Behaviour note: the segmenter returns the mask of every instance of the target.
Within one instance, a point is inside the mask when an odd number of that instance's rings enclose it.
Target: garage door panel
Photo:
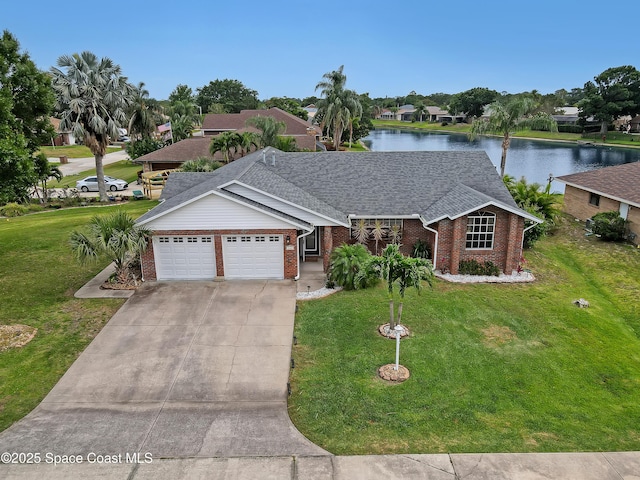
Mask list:
[[[265,278],[282,279],[284,275],[283,243],[281,235],[234,235],[223,237],[223,250],[225,278],[235,279],[246,278]]]
[[[156,268],[156,275],[159,280],[191,280],[212,279],[216,277],[215,254],[212,236],[160,236],[153,239]]]

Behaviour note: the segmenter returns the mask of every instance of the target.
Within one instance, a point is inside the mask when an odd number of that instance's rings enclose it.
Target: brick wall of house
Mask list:
[[[598,207],[589,203],[590,197],[590,192],[567,185],[566,184],[564,199],[564,211],[578,219],[584,221],[598,213],[610,211],[619,211],[620,206],[620,202],[601,196]]]
[[[460,217],[454,220],[444,219],[438,223],[439,239],[437,265],[438,270],[444,268],[457,275],[460,261],[473,259],[481,263],[490,261],[497,265],[504,273],[509,274],[516,270],[522,256],[522,233],[524,226],[524,220],[520,217],[495,207],[488,207],[482,210],[496,214],[493,248],[489,250],[466,249],[466,236],[467,216]]]
[[[316,151],[316,137],[309,135],[297,135],[292,137],[296,140],[297,147],[301,150],[305,150]]]
[[[224,263],[222,247],[222,235],[283,235],[284,245],[283,244],[284,276],[285,279],[294,279],[298,272],[298,260],[297,233],[295,229],[272,229],[268,230],[250,229],[244,229],[242,230],[171,230],[153,231],[154,236],[213,236],[214,242],[216,269],[216,274],[222,278],[224,275]],[[148,280],[157,280],[157,275],[155,268],[155,260],[153,252],[153,245],[150,240],[150,244],[142,256],[143,279]],[[289,242],[285,241],[287,236],[289,236]]]
[[[157,276],[155,266],[155,260],[152,240],[149,239],[146,250],[142,253],[141,257],[141,261],[142,277],[144,281],[151,280],[156,280]]]
[[[438,232],[438,250],[434,253],[435,239],[435,233],[425,229],[420,221],[416,219],[404,219],[403,224],[403,231],[401,251],[406,255],[412,255],[415,242],[419,239],[428,243],[432,256],[436,253],[438,258],[433,260],[439,270],[443,268],[457,275],[460,261],[473,259],[482,263],[490,261],[497,265],[504,273],[509,274],[517,268],[522,256],[522,234],[524,227],[524,219],[496,207],[491,206],[482,210],[496,214],[493,248],[490,250],[466,249],[467,216],[460,217],[454,220],[444,219],[430,227]],[[330,253],[333,249],[344,243],[353,244],[354,240],[350,236],[350,230],[345,227],[324,227],[324,233],[322,237],[323,259],[323,265],[326,271],[329,266]],[[368,244],[369,250],[373,252],[376,244],[370,240]],[[380,251],[387,243],[381,242],[378,247]]]

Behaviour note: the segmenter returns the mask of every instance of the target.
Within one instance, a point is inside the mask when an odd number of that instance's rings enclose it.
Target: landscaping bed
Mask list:
[[[640,449],[640,302],[640,250],[632,246],[606,243],[586,235],[581,224],[565,217],[558,231],[526,253],[527,265],[537,280],[527,284],[455,284],[438,280],[419,295],[408,291],[402,321],[411,329],[411,335],[401,341],[400,363],[409,369],[412,375],[402,384],[388,384],[377,376],[378,367],[394,362],[395,342],[381,337],[375,329],[389,319],[385,286],[372,289],[340,292],[322,299],[299,303],[295,329],[298,344],[293,347],[292,393],[289,399],[289,413],[297,428],[312,441],[335,454],[366,454],[483,452],[623,451]],[[572,302],[581,297],[589,301],[589,308],[580,308]]]

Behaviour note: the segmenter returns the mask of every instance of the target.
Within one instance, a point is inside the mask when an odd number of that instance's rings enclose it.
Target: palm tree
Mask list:
[[[218,151],[222,152],[224,163],[228,163],[231,159],[231,150],[236,154],[241,144],[241,135],[236,132],[231,132],[227,131],[215,136],[212,138],[209,150],[212,156]]]
[[[294,152],[298,151],[297,143],[294,137],[278,136],[276,143],[274,147],[284,152]]]
[[[323,97],[319,102],[318,112],[319,118],[322,118],[323,125],[332,133],[334,149],[338,150],[344,130],[352,125],[353,119],[360,119],[362,116],[362,106],[355,91],[345,89],[346,77],[343,73],[344,66],[340,66],[338,70],[327,73],[323,75],[323,80],[316,85],[316,92],[319,88]]]
[[[104,181],[103,158],[111,138],[118,138],[119,130],[126,121],[126,109],[131,104],[134,88],[121,73],[121,68],[106,57],[99,61],[93,53],[86,51],[78,54],[60,56],[55,67],[51,67],[52,84],[56,97],[56,109],[61,112],[60,129],[70,130],[76,138],[81,139],[94,155],[95,159],[100,201],[108,201]]]
[[[259,143],[261,148],[269,146],[276,146],[279,135],[285,132],[286,128],[286,124],[281,121],[277,121],[274,117],[258,115],[247,120],[246,125],[255,127],[261,131]]]
[[[86,231],[73,231],[70,238],[70,245],[80,262],[85,263],[97,260],[105,257],[115,263],[115,275],[119,283],[127,283],[130,278],[129,266],[147,247],[151,232],[146,228],[136,225],[134,219],[125,211],[120,209],[107,215],[94,216],[89,223]]]
[[[414,288],[419,292],[422,288],[422,282],[425,281],[432,287],[433,273],[433,268],[429,260],[421,258],[413,258],[403,256],[397,265],[395,270],[396,274],[396,282],[398,286],[398,290],[400,297],[397,313],[397,324],[401,325],[402,316],[405,293],[407,288]]]
[[[389,244],[384,249],[381,256],[373,256],[362,266],[360,272],[356,275],[355,284],[357,285],[360,277],[369,276],[375,273],[386,281],[389,303],[389,329],[387,333],[393,332],[396,324],[400,324],[402,317],[402,312],[406,288],[415,288],[419,291],[422,287],[422,281],[426,281],[430,286],[433,278],[433,268],[431,262],[425,259],[405,257],[399,250],[400,246],[396,244]],[[396,318],[395,311],[394,292],[396,283],[401,297],[398,303],[398,313]]]
[[[421,103],[416,103],[415,107],[414,105],[415,110],[414,115],[414,120],[421,122],[422,122],[423,118],[423,114],[425,113],[426,109],[425,105],[424,104],[420,102]]]
[[[143,82],[139,82],[133,91],[134,96],[128,126],[128,131],[131,136],[137,135],[140,138],[150,138],[155,131],[156,127],[155,117],[156,113],[151,107],[149,103],[149,93]]]
[[[33,158],[34,178],[34,191],[39,198],[41,203],[46,203],[48,200],[48,194],[47,183],[50,178],[54,178],[59,181],[64,177],[58,167],[50,164],[45,154],[41,153]]]
[[[258,134],[254,132],[247,132],[249,131],[240,133],[240,142],[239,146],[240,148],[241,156],[243,156],[250,152],[252,147],[256,150],[258,148],[260,139]]]
[[[197,159],[185,161],[180,167],[180,171],[185,172],[209,172],[213,171],[222,166],[221,162],[214,161],[209,158],[205,157],[198,157]]]
[[[171,117],[171,132],[172,142],[177,142],[184,139],[188,138],[192,136],[192,130],[194,124],[193,117],[186,115],[176,115]]]
[[[505,173],[507,153],[510,144],[510,136],[512,131],[530,129],[549,130],[557,133],[557,123],[550,115],[543,113],[534,114],[536,103],[530,97],[517,97],[505,103],[495,102],[488,107],[490,114],[488,119],[478,119],[473,122],[469,136],[472,141],[478,136],[487,132],[502,135],[502,153],[500,171],[501,178]]]

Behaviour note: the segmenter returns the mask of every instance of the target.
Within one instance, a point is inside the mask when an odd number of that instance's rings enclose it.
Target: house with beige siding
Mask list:
[[[640,162],[631,163],[557,177],[556,180],[565,183],[564,209],[567,213],[584,222],[599,212],[618,211],[621,217],[627,220],[632,241],[638,245],[640,238]]]

